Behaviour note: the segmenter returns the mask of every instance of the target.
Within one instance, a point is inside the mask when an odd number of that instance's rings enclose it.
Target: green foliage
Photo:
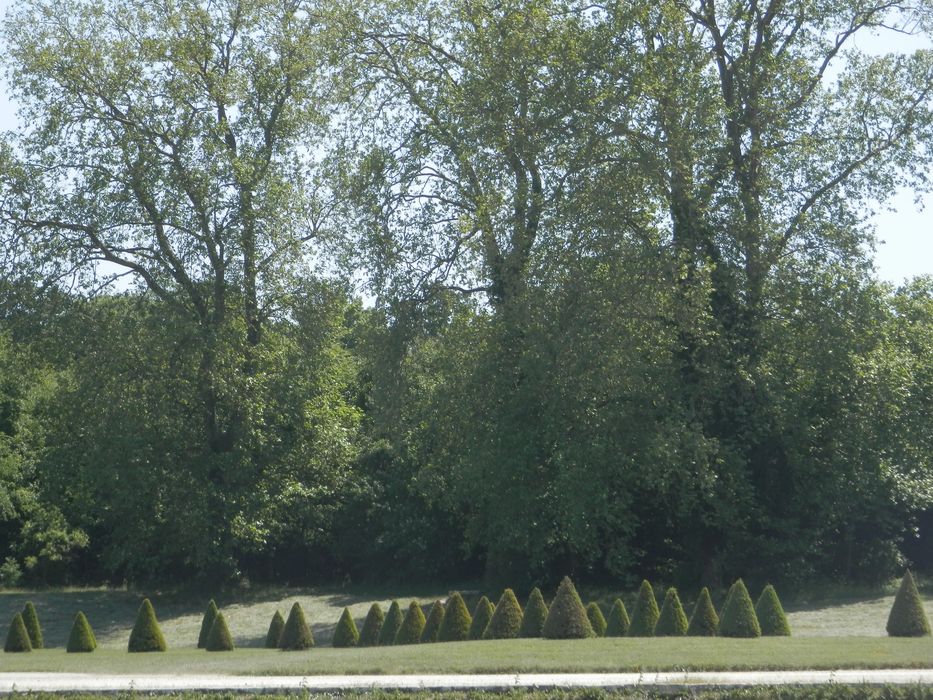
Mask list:
[[[359,636],[358,645],[362,647],[377,646],[379,643],[380,634],[384,623],[385,617],[380,605],[374,602],[369,609],[362,629]]]
[[[690,620],[687,631],[687,636],[716,636],[719,625],[719,617],[712,602],[708,589],[709,588],[703,587],[697,600],[692,614]]]
[[[455,591],[448,600],[443,622],[438,639],[443,642],[465,641],[470,639],[470,630],[472,623],[472,618],[460,593]]]
[[[158,623],[154,609],[147,597],[142,603],[138,611],[136,621],[130,635],[128,646],[128,652],[163,652],[168,648]]]
[[[75,617],[69,635],[66,647],[67,653],[84,653],[93,652],[97,646],[96,638],[90,625],[84,613],[80,610]]]
[[[523,615],[521,607],[512,589],[507,587],[503,592],[497,604],[490,620],[483,634],[483,639],[508,639],[517,637],[521,628]]]
[[[395,638],[395,644],[399,645],[416,644],[420,642],[426,621],[421,607],[416,601],[412,601],[409,606],[401,625]]]
[[[4,652],[28,652],[32,651],[31,643],[21,613],[16,613],[12,619],[8,632],[4,648]]]
[[[791,632],[787,618],[777,594],[773,586],[769,583],[763,590],[755,606],[755,610],[760,626],[762,636],[790,636]]]
[[[886,626],[886,630],[889,636],[902,637],[914,637],[929,636],[931,632],[929,623],[925,613],[920,595],[911,572],[907,570],[902,580],[891,609]]]
[[[477,603],[473,612],[471,625],[469,635],[469,640],[479,640],[484,638],[484,634],[495,611],[494,607],[484,594]]]
[[[339,648],[352,647],[357,646],[360,640],[360,635],[354,620],[348,608],[345,607],[339,619],[334,632],[332,640],[332,647]]]
[[[205,645],[205,649],[210,652],[225,651],[233,651],[235,647],[233,639],[222,612],[217,610],[211,625]]]
[[[730,588],[721,614],[718,635],[726,637],[742,637],[749,638],[761,636],[761,629],[755,611],[754,606],[742,579],[738,579]]]
[[[530,594],[524,610],[522,625],[518,636],[527,638],[544,636],[544,627],[549,611],[539,587],[535,587]]]
[[[279,641],[279,648],[286,651],[303,650],[314,647],[314,640],[312,632],[305,618],[304,612],[300,604],[296,601],[293,605],[288,616]]]
[[[385,617],[385,619],[380,631],[379,642],[380,646],[395,645],[397,635],[404,621],[404,616],[400,609],[398,602],[393,600]]]
[[[683,636],[687,633],[688,622],[677,592],[674,587],[670,587],[666,592],[655,629],[654,636]]]
[[[23,621],[28,632],[32,649],[36,650],[44,648],[43,635],[37,613],[34,605],[31,601],[27,601],[24,607],[23,614]]]
[[[275,649],[279,648],[279,644],[285,623],[280,611],[276,610],[271,620],[265,640],[264,647],[268,649]]]
[[[622,599],[616,599],[614,602],[609,614],[605,636],[610,637],[622,637],[626,635],[630,626],[630,620]]]
[[[438,641],[440,632],[444,622],[446,612],[443,603],[438,600],[433,605],[427,619],[420,639],[421,643],[432,643]]]
[[[594,631],[588,616],[589,611],[585,609],[575,588],[569,577],[564,577],[559,585],[554,598],[551,603],[543,629],[543,637],[552,639],[573,638],[584,638],[594,636]]]
[[[207,644],[207,640],[215,617],[218,611],[215,601],[212,598],[209,602],[203,617],[200,629],[197,646],[199,648],[205,648]]]
[[[654,632],[659,616],[659,612],[651,584],[643,579],[631,618],[631,622],[627,633],[628,637],[647,637],[654,636]]]
[[[595,637],[604,637],[607,627],[607,622],[597,602],[590,602],[586,608],[586,615],[592,628]]]

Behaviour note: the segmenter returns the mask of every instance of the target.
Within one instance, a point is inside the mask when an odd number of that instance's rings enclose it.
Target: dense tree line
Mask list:
[[[871,210],[900,187],[926,187],[933,125],[933,53],[870,56],[855,49],[854,38],[884,27],[926,32],[933,11],[920,3],[753,0],[577,3],[573,0],[415,1],[189,0],[169,3],[20,0],[5,23],[6,66],[24,127],[0,140],[0,580],[35,582],[276,579],[486,578],[513,585],[562,576],[632,582],[643,576],[716,584],[736,578],[869,580],[889,577],[908,555],[919,565],[918,528],[933,502],[933,278],[919,278],[896,290],[876,280],[871,267]]]

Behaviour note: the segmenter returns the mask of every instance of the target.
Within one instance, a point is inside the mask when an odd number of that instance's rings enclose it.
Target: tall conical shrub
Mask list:
[[[479,640],[484,638],[485,631],[494,613],[495,608],[484,594],[480,599],[474,609],[469,635],[469,640]]]
[[[903,578],[890,612],[886,627],[888,635],[898,637],[913,637],[928,636],[931,632],[929,623],[924,610],[920,596],[911,572],[908,569]]]
[[[359,636],[358,646],[375,646],[379,644],[379,639],[385,618],[383,611],[378,603],[373,603],[370,608]]]
[[[29,636],[32,649],[35,650],[44,648],[44,644],[43,635],[35,607],[31,601],[27,601],[24,607],[23,614],[23,620]]]
[[[360,636],[354,620],[348,608],[345,607],[336,627],[332,640],[332,646],[336,648],[343,648],[357,646]]]
[[[522,624],[520,631],[519,636],[525,638],[532,638],[544,636],[544,627],[549,611],[542,594],[539,588],[535,587],[530,594],[524,610]]]
[[[280,612],[276,610],[271,620],[267,633],[264,646],[268,649],[275,649],[279,648],[279,644],[283,630],[285,625],[285,621]]]
[[[222,612],[218,610],[215,614],[205,644],[205,648],[208,652],[229,651],[233,651],[235,647],[233,639]]]
[[[396,641],[396,636],[404,621],[404,616],[397,601],[392,601],[384,620],[379,639],[379,646],[395,645]]]
[[[719,618],[711,599],[708,588],[704,587],[700,593],[691,616],[687,631],[687,636],[716,636],[719,625]]]
[[[503,639],[516,638],[521,628],[523,615],[521,607],[512,589],[507,587],[503,592],[496,606],[495,610],[483,635],[483,639]]]
[[[626,609],[621,599],[616,599],[611,609],[607,622],[606,637],[622,637],[626,635],[630,625],[630,620]]]
[[[655,629],[655,636],[684,636],[687,630],[688,622],[677,592],[675,587],[669,587],[666,593]]]
[[[607,627],[607,622],[598,603],[594,602],[590,602],[586,608],[586,613],[595,637],[604,637]]]
[[[659,617],[659,612],[653,589],[648,581],[644,580],[641,585],[634,609],[631,618],[631,622],[627,633],[628,637],[649,637],[654,635],[654,631]]]
[[[791,631],[784,610],[773,586],[769,583],[762,592],[756,604],[755,610],[760,626],[762,636],[791,636]]]
[[[208,604],[203,616],[198,639],[197,648],[205,648],[210,631],[215,617],[218,611],[215,601],[211,599]]]
[[[469,639],[470,628],[472,623],[472,618],[460,593],[455,591],[448,600],[443,621],[438,638],[441,642],[465,641]]]
[[[557,591],[549,609],[543,630],[543,637],[553,639],[582,638],[595,636],[591,622],[576,590],[569,577],[564,577],[558,587]]]
[[[732,586],[727,596],[726,603],[721,614],[718,635],[726,637],[732,637],[749,638],[761,636],[761,629],[750,597],[743,581],[739,578]]]
[[[438,642],[440,631],[444,621],[446,612],[443,603],[438,600],[433,605],[427,619],[420,639],[421,643],[429,643]]]
[[[147,597],[142,603],[138,611],[137,618],[129,639],[128,652],[162,652],[166,650],[167,646],[158,623],[153,607]]]
[[[309,649],[315,645],[312,631],[306,621],[304,611],[297,601],[293,604],[279,640],[279,648],[288,651]]]
[[[28,632],[23,621],[22,614],[17,612],[12,619],[8,632],[4,648],[4,652],[28,652],[32,651],[31,643],[29,637]]]
[[[400,645],[415,644],[419,643],[426,623],[426,620],[420,605],[416,601],[412,601],[409,606],[395,639],[395,644]]]
[[[82,653],[93,652],[96,648],[97,644],[95,636],[87,619],[83,612],[79,611],[76,615],[74,619],[67,643],[66,650],[69,653]]]

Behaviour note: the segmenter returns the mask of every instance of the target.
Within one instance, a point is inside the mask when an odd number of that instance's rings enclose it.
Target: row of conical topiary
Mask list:
[[[35,608],[32,602],[27,602],[22,613],[16,613],[11,622],[5,642],[4,652],[29,652],[35,649],[44,649],[44,642],[41,628]],[[96,648],[97,644],[92,630],[83,612],[78,612],[73,623],[66,648],[67,652],[91,652]]]

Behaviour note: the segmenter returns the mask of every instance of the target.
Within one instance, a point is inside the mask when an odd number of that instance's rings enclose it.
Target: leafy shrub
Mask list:
[[[475,607],[472,617],[472,621],[469,634],[469,639],[474,640],[479,640],[484,638],[485,631],[494,613],[495,608],[484,594],[480,599]]]
[[[35,607],[31,601],[27,601],[24,607],[23,614],[23,620],[29,636],[32,649],[44,649],[43,635]]]
[[[653,590],[649,582],[645,579],[641,585],[632,616],[627,636],[632,637],[649,637],[654,635],[654,631],[659,617],[659,612]]]
[[[930,635],[931,631],[914,579],[909,569],[904,576],[889,614],[886,629],[889,636],[902,637],[917,637]]]
[[[18,585],[22,577],[22,570],[15,558],[8,556],[0,567],[0,586],[11,588]]]
[[[595,637],[604,637],[607,626],[606,620],[598,603],[594,602],[590,602],[586,608],[586,615],[593,631]]]
[[[148,598],[143,600],[138,612],[136,621],[129,639],[128,652],[164,652],[167,647],[156,617],[153,607]]]
[[[392,601],[380,632],[379,645],[382,646],[394,645],[396,642],[396,637],[404,621],[404,616],[397,601]]]
[[[708,588],[704,587],[701,591],[696,603],[688,626],[687,633],[688,636],[716,636],[719,625],[719,618],[711,599]]]
[[[345,607],[339,620],[336,626],[332,641],[332,646],[336,648],[343,648],[357,646],[360,636],[354,620],[348,608]]]
[[[621,599],[616,599],[610,611],[607,621],[606,637],[622,637],[626,635],[630,625],[630,620],[626,609]]]
[[[215,617],[218,611],[215,601],[212,598],[209,602],[203,617],[198,638],[197,648],[205,648],[210,631]]]
[[[655,629],[655,636],[684,636],[687,630],[688,622],[677,592],[675,587],[669,587],[666,593]]]
[[[544,635],[544,627],[549,611],[542,594],[539,588],[535,587],[530,594],[524,610],[522,625],[519,634],[520,637],[528,638],[541,637]]]
[[[420,639],[421,643],[430,643],[437,642],[439,638],[439,634],[445,618],[445,609],[443,603],[438,600],[433,605],[427,619]]]
[[[443,642],[464,641],[470,639],[470,630],[472,623],[472,618],[460,593],[455,591],[450,597],[447,603],[444,619],[439,634],[439,640]]]
[[[384,624],[385,616],[379,604],[374,602],[370,608],[359,636],[358,642],[358,646],[375,646],[379,644],[380,633]]]
[[[507,587],[503,592],[488,625],[483,634],[483,639],[503,639],[516,638],[521,628],[523,615],[521,607],[512,589]]]
[[[67,653],[82,653],[93,652],[96,648],[97,644],[95,636],[91,627],[84,613],[80,611],[76,615],[68,639],[66,649]]]
[[[720,620],[718,632],[719,636],[749,638],[761,636],[761,629],[750,597],[743,581],[739,579],[732,586],[727,596]]]
[[[304,611],[297,601],[293,604],[279,640],[279,648],[288,651],[308,649],[314,647],[314,640],[312,632],[306,621]]]
[[[791,636],[791,631],[784,610],[773,586],[769,583],[762,592],[755,607],[755,611],[759,622],[762,636]]]
[[[210,652],[227,651],[233,651],[235,647],[232,636],[230,632],[224,616],[221,611],[217,611],[214,616],[205,644],[205,649]]]
[[[581,638],[591,637],[595,635],[591,622],[576,590],[569,577],[564,577],[558,587],[557,591],[549,609],[543,630],[543,636],[550,639]]]
[[[8,632],[4,648],[4,652],[31,652],[32,648],[27,629],[23,621],[22,614],[18,612],[13,616]]]
[[[400,645],[415,644],[419,643],[426,623],[426,619],[420,606],[416,601],[412,601],[409,606],[395,639],[395,644]]]
[[[265,648],[270,649],[275,649],[279,648],[279,644],[285,623],[284,619],[277,609],[272,617],[265,641]]]

